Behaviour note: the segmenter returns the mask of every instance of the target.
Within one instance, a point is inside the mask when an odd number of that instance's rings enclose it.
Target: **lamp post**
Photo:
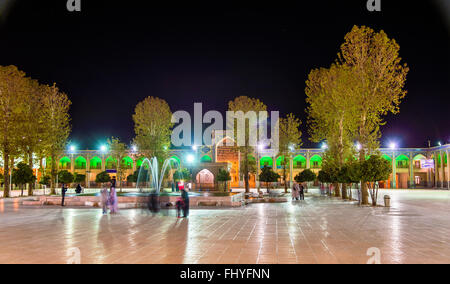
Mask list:
[[[389,147],[392,151],[392,170],[393,174],[392,183],[392,187],[394,190],[397,186],[396,177],[396,169],[395,150],[397,147],[398,146],[394,143],[390,143]]]

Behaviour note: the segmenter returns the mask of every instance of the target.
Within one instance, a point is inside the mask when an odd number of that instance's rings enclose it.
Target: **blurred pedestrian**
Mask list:
[[[101,202],[102,204],[103,214],[107,214],[108,207],[109,203],[109,193],[107,188],[105,186],[101,191]]]
[[[65,206],[65,196],[68,188],[66,187],[64,183],[63,182],[61,190],[62,200],[61,206]]]
[[[118,211],[118,202],[117,195],[115,187],[111,186],[109,197],[109,202],[110,214],[116,214]]]
[[[183,186],[181,197],[183,201],[183,212],[184,218],[188,217],[189,213],[189,195],[186,189],[185,190]]]

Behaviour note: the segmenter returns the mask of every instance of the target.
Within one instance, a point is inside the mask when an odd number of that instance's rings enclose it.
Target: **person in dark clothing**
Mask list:
[[[67,186],[66,188],[65,184],[62,184],[61,193],[62,197],[62,201],[61,206],[65,206],[65,195],[67,191]]]
[[[158,194],[153,192],[154,193],[151,193],[149,198],[149,202],[148,206],[150,211],[154,213],[158,213],[160,210],[159,200],[159,196]]]
[[[78,194],[81,194],[82,190],[82,188],[80,184],[78,184],[75,191],[77,195]]]
[[[183,212],[184,218],[188,217],[189,213],[189,196],[187,190],[183,188],[182,190],[181,197],[183,201]]]
[[[299,191],[300,195],[300,200],[304,200],[304,185],[302,184],[300,184],[300,193]]]

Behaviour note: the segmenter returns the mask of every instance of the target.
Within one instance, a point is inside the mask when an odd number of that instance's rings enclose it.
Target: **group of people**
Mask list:
[[[294,182],[291,193],[292,197],[292,200],[304,200],[304,194],[305,188],[303,185],[296,182]]]
[[[116,214],[118,211],[118,202],[116,190],[115,185],[115,180],[112,180],[114,181],[108,183],[108,187],[110,188],[109,192],[107,187],[104,187],[101,191],[101,199],[103,211],[103,215],[108,213],[108,207],[110,211],[110,214]]]

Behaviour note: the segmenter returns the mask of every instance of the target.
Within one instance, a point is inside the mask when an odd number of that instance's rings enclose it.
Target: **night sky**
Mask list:
[[[303,141],[305,147],[316,146],[307,139],[305,112],[305,81],[310,70],[319,67],[328,67],[335,59],[345,35],[355,25],[367,25],[377,30],[383,29],[401,45],[400,55],[411,69],[407,81],[407,96],[401,105],[401,114],[387,117],[387,125],[382,128],[382,142],[396,141],[400,147],[424,147],[429,139],[435,144],[439,141],[450,141],[449,103],[450,85],[450,35],[448,2],[442,1],[382,1],[382,12],[367,12],[366,0],[352,1],[293,1],[252,2],[210,1],[186,1],[180,2],[164,1],[164,6],[147,1],[82,0],[82,13],[71,13],[66,10],[66,1],[0,0],[0,65],[15,65],[40,82],[50,84],[54,82],[67,93],[73,103],[71,111],[73,129],[71,139],[80,148],[96,149],[107,137],[118,136],[128,143],[134,136],[132,117],[135,105],[147,96],[157,96],[166,100],[173,111],[182,110],[193,111],[193,102],[203,102],[204,110],[226,111],[228,101],[237,96],[244,95],[260,98],[272,110],[279,110],[282,116],[292,111],[303,120]]]

